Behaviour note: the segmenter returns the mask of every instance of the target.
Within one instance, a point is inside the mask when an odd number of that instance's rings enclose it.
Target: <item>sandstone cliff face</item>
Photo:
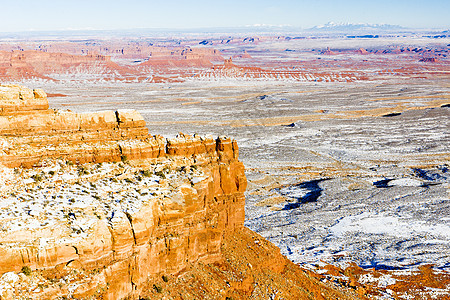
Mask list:
[[[149,137],[141,116],[136,111],[125,111],[79,114],[42,109],[39,105],[34,112],[16,109],[14,114],[0,116],[0,178],[0,299],[59,299],[66,297],[81,299],[137,299],[144,297],[160,298],[164,295],[179,299],[204,297],[212,299],[262,297],[268,297],[272,291],[261,289],[260,284],[270,284],[270,278],[275,278],[276,286],[287,298],[290,294],[305,297],[310,294],[346,298],[350,296],[305,275],[283,257],[276,248],[258,237],[253,237],[244,227],[244,193],[247,184],[243,165],[238,159],[238,147],[235,141],[225,137],[216,138],[180,135],[176,139],[165,140],[160,136]],[[185,276],[200,276],[202,284],[213,284],[206,294],[196,292]],[[35,89],[34,98],[38,103],[44,94]],[[234,273],[246,274],[233,281],[231,290],[228,281],[235,277]],[[294,292],[289,285],[289,280],[298,280]],[[11,87],[13,97],[24,88]],[[171,286],[171,290],[162,290],[160,285]],[[10,96],[5,103],[4,108],[9,106]]]
[[[96,210],[89,205],[67,216],[74,216],[77,221],[84,220],[85,228],[80,232],[71,232],[72,221],[55,220],[51,229],[45,224],[50,222],[51,213],[46,211],[47,207],[31,218],[25,217],[22,221],[25,228],[13,227],[8,219],[2,219],[3,228],[9,228],[0,234],[0,273],[19,272],[24,265],[36,271],[70,267],[87,277],[77,281],[77,288],[64,283],[61,289],[56,289],[45,275],[40,279],[47,287],[36,293],[37,298],[55,297],[68,294],[78,298],[100,296],[106,299],[118,299],[139,294],[148,277],[159,273],[176,274],[186,268],[187,264],[199,261],[212,262],[220,258],[220,248],[224,234],[242,228],[244,220],[244,192],[246,185],[243,164],[237,160],[238,152],[236,143],[226,138],[217,139],[181,136],[166,142],[160,137],[149,137],[142,117],[135,111],[113,111],[85,114],[47,110],[45,94],[38,90],[32,91],[21,87],[11,86],[3,89],[2,109],[21,113],[0,116],[0,132],[3,145],[0,157],[2,164],[11,167],[23,166],[29,167],[50,158],[85,163],[98,163],[109,161],[139,160],[147,166],[146,175],[155,177],[156,189],[167,189],[166,193],[143,198],[138,209],[117,208],[93,217],[90,210]],[[14,189],[13,193],[22,193],[24,189],[33,190],[36,183],[21,182],[22,188]],[[44,179],[41,184],[56,188],[68,181],[60,178],[56,183]],[[12,203],[18,199],[3,192],[3,202]],[[74,210],[79,201],[73,200],[73,205],[62,205],[61,209]],[[31,104],[24,108],[19,102],[29,100]],[[94,184],[110,175],[89,181]],[[129,167],[126,171],[138,172],[136,168]],[[38,226],[27,226],[38,221]],[[164,167],[164,173],[155,171]],[[136,180],[131,174],[127,180]]]
[[[9,114],[13,112],[21,111],[42,110],[48,109],[48,105],[47,96],[45,92],[41,89],[36,89],[32,90],[18,85],[0,85],[0,115]]]
[[[31,90],[17,86],[0,86],[0,141],[3,147],[0,151],[0,163],[9,167],[16,167],[20,166],[29,167],[36,165],[45,158],[63,158],[77,163],[95,162],[99,163],[104,162],[119,161],[123,159],[136,159],[155,158],[164,155],[164,141],[161,137],[149,136],[145,123],[141,115],[135,111],[131,110],[106,111],[93,113],[79,114],[66,111],[57,111],[48,109],[48,103],[45,93],[39,89]]]
[[[29,50],[23,51],[0,51],[0,78],[4,80],[17,80],[34,78],[38,78],[53,81],[63,76],[70,74],[72,76],[82,76],[86,73],[95,74],[100,78],[109,80],[113,75],[114,79],[122,80],[131,74],[136,75],[134,71],[127,67],[119,65],[111,61],[110,56],[89,53],[85,55],[75,55],[64,53],[53,53],[41,51]]]
[[[19,272],[24,265],[34,270],[48,270],[37,275],[39,284],[48,287],[33,295],[42,298],[71,295],[77,298],[102,297],[106,299],[119,299],[129,296],[137,297],[149,277],[165,274],[170,275],[179,274],[190,264],[198,262],[211,263],[221,258],[221,246],[224,235],[241,229],[244,221],[244,192],[246,185],[243,165],[234,158],[234,153],[230,147],[231,152],[216,150],[195,155],[177,156],[168,155],[157,163],[147,164],[145,169],[153,179],[141,188],[149,190],[146,195],[138,195],[134,203],[125,204],[100,210],[88,201],[81,204],[79,199],[69,200],[68,204],[61,203],[57,208],[66,212],[59,221],[50,211],[52,205],[43,206],[42,210],[34,208],[37,213],[22,218],[21,222],[25,228],[14,227],[11,220],[2,220],[3,228],[9,228],[0,234],[0,273]],[[16,199],[11,193],[25,195],[24,189],[37,192],[34,181],[5,195],[5,202],[13,203]],[[127,166],[119,172],[130,173],[124,177],[127,181],[147,180],[136,176],[141,168]],[[70,192],[62,187],[67,181],[48,183],[44,180],[41,187],[46,191],[60,187],[60,195]],[[89,183],[103,188],[108,173]],[[77,271],[77,280],[69,280],[72,269]],[[100,196],[105,198],[98,201],[110,202],[108,196]],[[62,279],[68,283],[57,288]],[[217,150],[225,143],[217,141]],[[77,231],[75,224],[80,224],[81,231]],[[118,201],[128,201],[126,195]],[[62,276],[57,274],[60,268]],[[164,190],[161,194],[158,189]]]

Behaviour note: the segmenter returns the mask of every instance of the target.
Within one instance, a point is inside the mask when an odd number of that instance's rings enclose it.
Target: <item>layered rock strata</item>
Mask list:
[[[202,276],[202,285],[214,283],[224,289],[211,289],[204,297],[221,299],[231,296],[237,298],[268,297],[274,293],[257,285],[268,284],[275,279],[276,286],[287,297],[291,292],[288,282],[296,281],[293,295],[306,298],[310,295],[345,299],[357,296],[326,285],[303,273],[279,253],[275,247],[244,229],[244,193],[247,184],[243,165],[238,159],[238,148],[236,142],[224,137],[216,139],[185,136],[181,134],[175,139],[165,140],[161,137],[149,137],[142,118],[136,111],[125,111],[79,114],[42,109],[32,112],[18,109],[14,114],[0,117],[0,138],[2,143],[0,197],[0,299],[60,299],[64,298],[89,299],[138,299],[142,296],[160,298],[165,294],[175,299],[182,299],[193,291],[184,279],[188,276]],[[165,284],[171,279],[175,290],[163,292],[157,278]],[[246,275],[234,283],[232,290],[228,281],[235,276],[227,270]],[[246,251],[253,260],[242,270]],[[197,271],[205,265],[204,271]]]
[[[39,89],[33,90],[17,86],[0,86],[0,145],[2,145],[0,152],[0,163],[9,167],[16,167],[20,166],[29,167],[39,164],[42,159],[49,158],[63,158],[77,163],[118,161],[125,159],[137,159],[156,158],[164,155],[164,140],[158,136],[149,136],[142,116],[134,110],[127,110],[109,111],[81,114],[65,111],[59,111],[48,109],[48,102],[45,92]]]
[[[18,85],[0,85],[0,115],[10,114],[19,111],[24,112],[22,111],[45,110],[49,108],[49,107],[46,93],[41,89],[36,89],[32,90]]]
[[[65,222],[53,217],[50,204],[35,209],[27,216],[20,215],[23,225],[14,227],[12,218],[2,220],[3,232],[0,236],[0,273],[19,272],[24,265],[32,270],[42,270],[56,268],[69,264],[83,272],[98,272],[72,291],[72,296],[87,297],[101,293],[105,298],[116,299],[137,293],[145,280],[151,275],[163,272],[169,274],[181,272],[188,263],[199,261],[215,261],[219,257],[222,237],[225,231],[232,231],[243,226],[244,218],[244,192],[246,185],[243,165],[238,160],[238,151],[236,143],[227,138],[218,139],[180,136],[167,142],[160,137],[149,137],[142,117],[135,111],[110,111],[86,114],[80,114],[41,109],[30,112],[28,108],[20,110],[20,95],[32,92],[24,88],[12,87],[3,96],[8,98],[7,107],[17,108],[14,115],[0,116],[0,132],[3,143],[1,161],[7,167],[46,165],[49,158],[78,163],[94,163],[145,160],[145,174],[155,180],[148,182],[146,187],[156,185],[155,191],[147,192],[146,196],[138,195],[139,207],[134,210],[123,205],[113,209],[100,211],[89,204],[95,197],[81,205],[77,198],[67,205],[63,202],[57,208],[68,211]],[[20,208],[16,194],[22,193],[21,199],[27,202],[27,190],[36,191],[35,185],[39,182],[42,189],[58,189],[66,194],[71,192],[63,187],[67,182],[62,173],[57,180],[50,180],[56,175],[53,170],[53,175],[43,174],[44,179],[22,182],[17,178],[20,187],[3,194],[3,202]],[[60,292],[53,289],[44,289],[39,295],[43,297],[58,296]],[[73,231],[74,221],[85,223],[80,232]],[[90,183],[101,185],[100,181],[113,175],[106,173]],[[138,180],[132,176],[138,171],[134,170],[131,176],[125,176],[127,180]],[[166,189],[165,193],[158,193],[157,189]],[[192,167],[192,172],[180,171]],[[84,180],[80,173],[77,179]],[[68,286],[65,293],[71,292]],[[64,173],[59,167],[57,172]]]

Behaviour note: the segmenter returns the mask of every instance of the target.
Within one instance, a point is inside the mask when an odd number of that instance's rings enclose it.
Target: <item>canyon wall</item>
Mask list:
[[[216,139],[185,136],[180,134],[177,138],[165,141],[162,137],[149,136],[142,117],[135,111],[111,111],[83,114],[48,110],[45,94],[39,90],[31,90],[16,86],[2,86],[1,105],[4,113],[0,118],[0,139],[2,143],[1,164],[10,167],[26,167],[39,166],[45,159],[64,159],[78,164],[129,161],[150,159],[152,163],[161,164],[172,171],[194,164],[204,176],[188,185],[172,182],[173,199],[153,197],[137,211],[124,213],[112,220],[100,218],[88,230],[85,238],[71,240],[64,230],[48,233],[49,229],[44,226],[33,230],[15,230],[13,235],[7,232],[0,233],[0,274],[20,271],[24,265],[33,270],[48,270],[61,268],[69,264],[90,279],[79,281],[76,289],[69,291],[69,284],[57,289],[50,284],[36,295],[41,298],[54,297],[70,294],[77,298],[81,298],[101,295],[105,299],[117,299],[139,294],[148,277],[161,273],[169,275],[180,273],[188,264],[199,261],[214,262],[220,258],[220,247],[225,233],[241,229],[244,221],[244,194],[246,183],[243,164],[238,161],[238,149],[235,142],[227,138]],[[69,226],[64,221],[57,225],[63,228]],[[13,114],[6,115],[6,111],[13,111]],[[34,101],[36,107],[29,104]]]
[[[327,285],[304,272],[280,254],[280,250],[244,227],[244,193],[247,183],[236,142],[226,137],[217,138],[179,135],[175,138],[166,140],[159,136],[149,136],[141,115],[135,111],[110,111],[82,114],[49,110],[45,95],[40,89],[32,91],[19,86],[0,86],[0,105],[3,113],[0,117],[0,164],[2,180],[0,186],[0,299],[59,299],[63,298],[90,299],[139,299],[168,297],[172,299],[230,299],[267,298],[275,292],[301,299],[313,296],[317,299],[327,298],[352,299],[356,296]]]
[[[24,112],[24,111],[47,110],[49,107],[46,93],[41,89],[36,89],[32,90],[18,85],[0,85],[0,116],[13,113],[19,111]]]
[[[67,295],[71,295],[76,298],[102,297],[102,299],[121,299],[128,296],[137,298],[141,294],[145,283],[151,276],[180,274],[190,264],[199,262],[212,263],[221,260],[221,247],[223,236],[242,229],[244,221],[244,194],[246,183],[243,165],[237,159],[237,150],[231,140],[208,140],[209,149],[197,154],[187,154],[186,151],[195,151],[190,144],[177,141],[177,147],[171,147],[183,156],[168,155],[163,159],[170,173],[193,163],[204,176],[197,181],[193,181],[190,185],[182,184],[176,181],[170,181],[170,187],[161,183],[161,188],[171,188],[172,198],[162,197],[153,197],[134,212],[115,212],[116,216],[110,218],[100,218],[88,228],[81,239],[66,233],[65,227],[70,226],[62,220],[58,226],[63,228],[60,233],[57,229],[49,234],[49,228],[44,227],[32,230],[16,230],[13,234],[0,234],[0,274],[8,272],[19,272],[24,265],[35,271],[44,271],[40,283],[47,286],[34,296],[44,299]],[[58,271],[65,268],[75,269],[80,277],[74,289],[74,283],[58,285],[52,284]],[[80,211],[76,217],[80,219]]]

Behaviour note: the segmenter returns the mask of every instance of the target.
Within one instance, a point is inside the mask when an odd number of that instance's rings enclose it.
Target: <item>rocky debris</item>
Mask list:
[[[308,270],[302,269],[288,260],[280,254],[278,249],[257,234],[244,227],[232,235],[226,235],[221,246],[222,258],[212,264],[200,264],[189,266],[185,273],[179,277],[165,275],[150,279],[147,285],[146,292],[142,297],[152,299],[183,299],[187,298],[194,299],[360,299],[359,294],[352,289],[330,281],[321,282],[315,274]]]
[[[319,277],[321,281],[333,281],[345,286],[352,288],[369,298],[382,299],[446,299],[450,293],[450,275],[438,269],[433,268],[433,265],[425,265],[421,266],[416,270],[389,270],[373,268],[369,269],[364,269],[358,266],[354,263],[350,263],[342,267],[322,263],[315,266],[313,270],[316,274],[319,273]]]

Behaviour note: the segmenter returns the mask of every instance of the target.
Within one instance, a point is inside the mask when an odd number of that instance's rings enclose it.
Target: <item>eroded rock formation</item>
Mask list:
[[[65,297],[80,299],[137,299],[144,297],[181,299],[188,298],[224,299],[231,296],[235,299],[266,298],[279,294],[286,298],[356,298],[357,294],[322,283],[281,256],[278,249],[244,227],[244,193],[247,184],[243,165],[238,159],[238,147],[235,141],[225,137],[216,138],[179,135],[176,139],[165,140],[158,136],[149,136],[142,117],[135,111],[104,112],[84,114],[46,110],[46,96],[41,90],[30,90],[15,86],[2,86],[1,107],[14,107],[13,114],[0,116],[1,170],[0,205],[0,299],[55,299]],[[37,102],[35,110],[23,109],[15,105],[25,97]]]
[[[36,89],[32,90],[18,85],[0,85],[0,115],[10,114],[15,112],[19,112],[37,110],[44,110],[48,109],[48,105],[47,96],[45,92],[41,89]]]
[[[111,61],[110,56],[103,55],[92,53],[85,55],[75,55],[64,53],[54,53],[32,50],[24,51],[0,51],[0,78],[4,80],[16,80],[36,78],[54,81],[67,76],[70,78],[86,78],[86,73],[90,79],[117,80],[122,80],[131,75],[136,76],[136,72],[128,67],[121,66]]]

